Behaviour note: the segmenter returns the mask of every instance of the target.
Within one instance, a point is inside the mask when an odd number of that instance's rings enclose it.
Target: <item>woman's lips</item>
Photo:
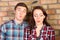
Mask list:
[[[39,22],[41,21],[36,21]]]

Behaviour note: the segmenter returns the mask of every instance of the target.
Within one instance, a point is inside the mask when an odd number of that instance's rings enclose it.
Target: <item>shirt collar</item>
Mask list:
[[[13,21],[15,25],[20,25],[22,26],[23,24],[25,27],[29,25],[28,24],[26,21],[24,21],[20,24],[18,24],[14,19]]]

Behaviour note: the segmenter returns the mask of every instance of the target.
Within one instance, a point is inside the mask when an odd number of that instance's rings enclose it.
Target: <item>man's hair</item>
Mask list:
[[[18,6],[26,7],[26,8],[28,12],[28,8],[26,4],[24,3],[17,3],[17,4],[14,9],[15,11]]]

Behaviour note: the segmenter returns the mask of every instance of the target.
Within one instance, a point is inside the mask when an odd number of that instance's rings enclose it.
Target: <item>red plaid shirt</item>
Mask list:
[[[41,30],[40,33],[39,39],[40,38],[39,40],[55,40],[55,33],[52,27],[44,25]],[[27,40],[37,40],[36,37],[37,39],[36,32],[36,28],[35,28],[31,31],[31,35],[30,33],[30,29],[29,28],[25,29],[25,32],[29,35],[26,36],[26,33],[24,37],[26,37],[29,39]]]

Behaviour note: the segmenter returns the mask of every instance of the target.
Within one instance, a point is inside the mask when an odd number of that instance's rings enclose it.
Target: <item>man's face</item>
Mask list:
[[[23,20],[25,18],[27,11],[26,7],[18,6],[15,11],[15,18],[18,20]]]

